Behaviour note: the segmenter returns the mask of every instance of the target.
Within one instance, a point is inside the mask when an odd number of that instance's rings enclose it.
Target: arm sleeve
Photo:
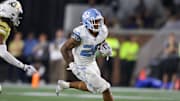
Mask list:
[[[0,57],[2,58],[7,62],[13,65],[22,69],[24,68],[24,64],[18,60],[7,51],[7,46],[5,45],[0,45]]]
[[[73,32],[71,36],[71,38],[75,39],[77,41],[81,41],[80,33],[78,32]]]
[[[102,30],[103,28],[102,32],[104,36],[105,40],[108,36],[108,32],[109,34],[108,29],[106,25],[103,25]]]

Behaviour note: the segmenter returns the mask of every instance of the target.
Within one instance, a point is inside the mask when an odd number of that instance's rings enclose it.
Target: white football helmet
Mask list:
[[[0,17],[8,18],[12,21],[14,26],[18,26],[20,23],[19,19],[20,19],[19,15],[23,13],[22,7],[19,1],[15,0],[7,0],[3,2],[0,4]]]

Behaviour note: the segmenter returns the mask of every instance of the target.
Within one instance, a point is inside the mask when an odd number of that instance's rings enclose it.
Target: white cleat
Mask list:
[[[62,92],[64,89],[64,85],[63,85],[65,81],[62,80],[58,80],[56,88],[56,95],[59,96],[60,92]]]

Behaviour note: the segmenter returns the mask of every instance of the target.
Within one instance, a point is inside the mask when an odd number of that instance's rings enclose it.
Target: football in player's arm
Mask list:
[[[104,23],[104,19],[100,12],[97,10],[93,8],[86,10],[82,15],[82,21],[83,25],[81,25],[75,28],[71,36],[65,43],[62,47],[61,50],[63,56],[66,62],[68,67],[67,70],[71,70],[76,77],[82,81],[68,82],[67,82],[63,80],[59,80],[56,89],[56,93],[58,96],[61,90],[68,88],[73,88],[94,93],[102,93],[104,101],[113,101],[113,98],[110,89],[110,85],[106,80],[101,77],[100,71],[97,65],[96,60],[96,54],[95,54],[97,50],[104,56],[111,56],[111,49],[108,44],[104,41],[107,37],[108,35],[108,31],[106,26]]]
[[[31,72],[32,73],[36,72],[36,70],[33,66],[29,65],[27,65],[18,60],[7,51],[6,41],[10,34],[10,33],[14,33],[14,31],[15,27],[16,27],[20,24],[19,17],[20,14],[23,13],[22,7],[19,1],[15,0],[5,0],[0,3],[0,57],[6,61],[7,62],[15,66],[24,70],[25,71]]]

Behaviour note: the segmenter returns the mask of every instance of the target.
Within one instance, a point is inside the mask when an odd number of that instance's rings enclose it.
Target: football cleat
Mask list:
[[[60,92],[61,92],[65,89],[64,86],[64,82],[66,81],[62,80],[58,80],[56,88],[56,95],[59,96]]]

